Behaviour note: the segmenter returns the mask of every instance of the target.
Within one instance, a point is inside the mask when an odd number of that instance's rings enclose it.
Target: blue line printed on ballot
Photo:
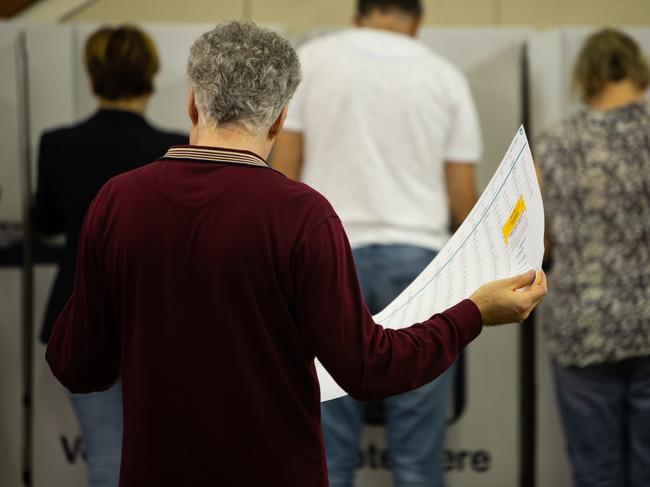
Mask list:
[[[383,317],[381,321],[387,321],[408,304],[426,288],[446,267],[463,247],[485,218],[488,212],[491,208],[502,190],[515,167],[519,161],[522,153],[529,144],[525,143],[518,154],[499,188],[496,192],[492,200],[470,232],[456,250],[439,270],[417,291],[406,301],[392,312],[389,316]],[[523,136],[523,130],[521,127],[520,132]]]

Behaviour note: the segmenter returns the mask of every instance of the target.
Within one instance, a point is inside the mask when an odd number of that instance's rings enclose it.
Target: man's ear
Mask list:
[[[192,126],[198,125],[199,117],[198,110],[196,106],[195,95],[192,87],[190,85],[188,92],[188,114],[192,124]]]
[[[288,113],[288,107],[284,107],[280,114],[276,120],[270,128],[268,134],[268,138],[271,140],[275,139],[281,132]]]

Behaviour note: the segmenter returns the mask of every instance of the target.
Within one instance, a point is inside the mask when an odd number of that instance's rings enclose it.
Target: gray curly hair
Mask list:
[[[300,66],[297,54],[287,40],[271,30],[259,27],[253,23],[230,22],[219,25],[199,37],[191,47],[187,70],[190,83],[194,91],[196,105],[201,122],[216,125],[233,123],[242,125],[247,129],[254,132],[269,128],[276,120],[293,95],[301,79]]]

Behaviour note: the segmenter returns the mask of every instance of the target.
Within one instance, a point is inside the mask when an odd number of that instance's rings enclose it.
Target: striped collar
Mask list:
[[[270,167],[264,159],[252,152],[244,150],[231,149],[215,147],[199,146],[184,145],[182,146],[172,146],[162,158],[169,159],[196,160],[202,161],[230,163],[257,166],[266,167]]]

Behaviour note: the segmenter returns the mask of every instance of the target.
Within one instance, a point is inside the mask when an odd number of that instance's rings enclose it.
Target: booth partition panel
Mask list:
[[[41,325],[47,302],[56,271],[52,259],[61,249],[61,241],[54,240],[41,247],[49,250],[47,257],[38,251],[34,255],[33,278],[33,378],[34,382],[33,439],[33,467],[32,478],[34,487],[59,486],[80,487],[86,485],[83,443],[66,391],[53,377],[45,361],[45,346],[39,339]],[[73,74],[77,60],[74,55],[74,39],[72,30],[68,27],[56,26],[32,26],[26,29],[26,42],[27,48],[30,137],[33,190],[36,186],[39,140],[44,131],[72,123],[76,120],[76,106],[74,94],[78,88]],[[40,239],[36,236],[35,241],[41,243]]]
[[[23,420],[22,398],[23,394],[22,334],[24,318],[22,306],[23,296],[21,236],[23,232],[23,211],[24,183],[21,169],[25,154],[23,145],[24,137],[22,67],[22,34],[20,29],[6,24],[0,24],[0,115],[0,202],[0,485],[8,487],[18,487],[21,483]]]

